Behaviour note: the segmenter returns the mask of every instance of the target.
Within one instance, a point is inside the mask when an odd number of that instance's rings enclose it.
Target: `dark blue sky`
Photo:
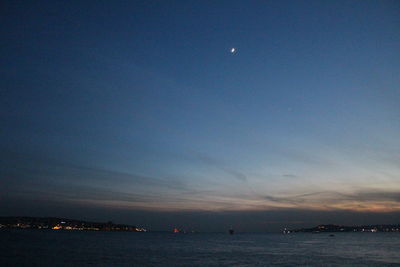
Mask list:
[[[400,5],[397,1],[114,1],[63,1],[2,1],[1,8],[0,146],[1,150],[0,192],[1,196],[0,215],[36,215],[84,216],[106,220],[113,216],[136,222],[140,211],[149,215],[141,220],[162,230],[158,219],[168,213],[208,214],[213,213],[222,223],[230,220],[224,215],[233,213],[289,214],[273,227],[297,221],[303,211],[319,213],[339,212],[348,221],[347,213],[353,211],[377,214],[377,218],[399,218],[400,202]],[[255,220],[251,227],[264,230],[265,225]],[[76,207],[83,212],[75,214]],[[234,46],[236,53],[229,53]]]

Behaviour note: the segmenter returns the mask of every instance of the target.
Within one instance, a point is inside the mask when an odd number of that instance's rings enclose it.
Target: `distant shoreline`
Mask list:
[[[337,225],[331,224],[327,224],[325,225],[319,225],[315,227],[309,228],[292,229],[287,230],[287,229],[283,230],[283,234],[296,233],[300,232],[305,233],[331,233],[336,232],[334,233],[341,232],[383,232],[400,232],[400,224],[392,224],[372,225],[350,226]]]
[[[0,229],[38,229],[61,230],[73,230],[96,231],[114,231],[137,232],[148,232],[147,228],[124,224],[116,224],[110,221],[108,222],[93,222],[81,220],[53,217],[41,217],[19,216],[4,216],[0,218]],[[400,224],[360,225],[362,226],[349,226],[329,224],[323,224],[325,225],[320,225],[310,228],[288,229],[285,228],[281,233],[285,234],[300,233],[322,233],[367,232],[400,232]],[[198,231],[178,231],[181,233],[189,233],[196,232]],[[170,231],[154,231],[157,232],[164,232],[168,233]],[[250,233],[257,233],[255,232],[247,232]]]
[[[147,229],[131,225],[121,224],[115,224],[111,221],[107,222],[92,222],[72,219],[52,217],[37,217],[18,216],[14,217],[0,217],[0,229],[6,228],[7,229],[40,229],[63,230],[75,230],[98,231],[118,231],[141,232],[147,232]]]

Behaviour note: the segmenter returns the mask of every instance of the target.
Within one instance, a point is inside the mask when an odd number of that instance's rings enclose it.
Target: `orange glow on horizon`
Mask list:
[[[303,198],[298,203],[294,202],[283,202],[281,203],[272,201],[256,199],[241,199],[230,197],[214,197],[206,200],[202,199],[187,199],[187,201],[181,202],[174,201],[173,199],[164,201],[162,204],[154,202],[139,202],[104,200],[75,200],[74,202],[82,204],[86,206],[100,206],[114,209],[129,210],[138,210],[160,212],[210,211],[211,212],[236,211],[251,211],[296,210],[331,211],[336,211],[373,212],[379,213],[394,212],[400,211],[400,203],[393,201],[369,201],[345,200],[334,198]]]

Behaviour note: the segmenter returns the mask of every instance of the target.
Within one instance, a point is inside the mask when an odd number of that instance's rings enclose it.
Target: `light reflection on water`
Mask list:
[[[332,237],[327,234],[241,234],[230,235],[226,234],[187,234],[151,233],[59,231],[43,230],[0,230],[0,266],[84,266],[88,265],[103,266],[228,266],[264,266],[268,265],[287,266],[307,265],[312,266],[400,266],[400,233],[339,233]]]

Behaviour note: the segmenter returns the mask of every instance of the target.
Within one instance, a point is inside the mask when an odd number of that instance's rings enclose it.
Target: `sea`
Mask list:
[[[197,233],[184,234],[162,233],[112,232],[92,231],[36,230],[20,229],[0,229],[0,266],[177,266],[400,266],[400,233],[335,233],[333,237],[327,233],[259,234]]]

